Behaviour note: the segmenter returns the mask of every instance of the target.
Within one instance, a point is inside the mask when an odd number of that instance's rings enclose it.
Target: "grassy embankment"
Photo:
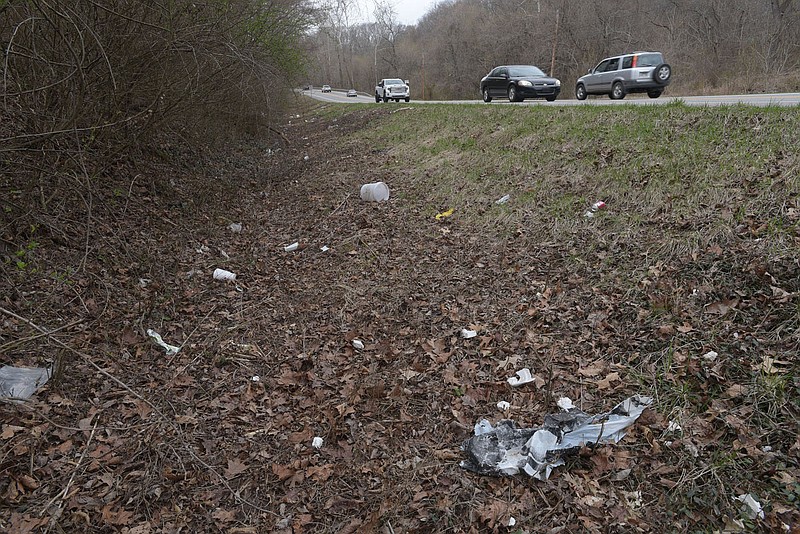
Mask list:
[[[668,490],[667,506],[654,524],[673,516],[675,527],[720,524],[733,495],[751,492],[773,513],[789,510],[798,503],[798,362],[800,198],[800,109],[740,107],[698,108],[680,105],[604,107],[400,105],[391,113],[340,141],[343,146],[358,145],[389,154],[387,165],[373,177],[387,179],[396,198],[429,217],[451,207],[456,212],[448,222],[475,236],[467,242],[476,249],[500,246],[509,251],[505,268],[519,273],[519,305],[520,315],[545,316],[552,346],[538,351],[551,354],[552,362],[575,358],[590,366],[605,359],[621,377],[615,392],[590,385],[606,374],[577,373],[588,391],[611,396],[636,392],[652,395],[663,429],[642,465],[640,488]],[[534,299],[524,286],[532,270],[543,275],[536,282],[559,296]],[[608,207],[588,219],[583,213],[598,199]],[[329,119],[353,107],[326,108],[320,115]],[[513,321],[504,334],[509,338],[525,321]],[[493,202],[507,193],[512,199],[503,206]],[[681,425],[682,431],[668,432],[669,420]],[[436,238],[431,239],[429,254],[437,255]]]

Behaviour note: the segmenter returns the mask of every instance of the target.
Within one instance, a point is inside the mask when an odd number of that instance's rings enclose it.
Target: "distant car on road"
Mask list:
[[[354,89],[350,89],[347,93],[347,97],[357,97],[357,91]]]
[[[484,102],[491,102],[493,98],[500,98],[507,97],[510,102],[521,102],[527,98],[544,98],[548,101],[555,101],[560,92],[561,83],[558,79],[548,76],[538,67],[531,65],[509,65],[496,67],[480,80],[480,89]]]
[[[327,92],[331,92],[331,88],[328,84],[322,86],[321,90],[323,93]]]
[[[664,62],[661,52],[635,52],[627,54],[605,58],[587,73],[576,81],[575,95],[578,100],[585,100],[589,94],[607,94],[612,99],[623,99],[627,93],[637,93],[646,92],[650,98],[658,98],[662,93],[671,80],[671,66]]]

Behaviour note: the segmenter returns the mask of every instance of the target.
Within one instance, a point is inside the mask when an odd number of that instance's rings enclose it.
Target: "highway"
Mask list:
[[[612,100],[606,96],[590,96],[586,101],[578,101],[570,94],[568,99],[561,97],[554,102],[547,102],[543,99],[527,100],[521,103],[511,103],[507,101],[496,99],[487,104],[480,100],[431,101],[411,100],[415,104],[471,104],[494,105],[529,105],[560,106],[593,105],[623,105],[627,104],[642,105],[665,105],[677,102],[692,106],[705,106],[709,107],[740,104],[759,107],[774,106],[787,107],[800,106],[800,93],[774,93],[770,94],[721,95],[705,96],[685,96],[677,97],[663,96],[653,100],[643,95],[627,95],[623,100]],[[346,97],[346,91],[333,90],[329,93],[322,93],[317,87],[312,90],[303,90],[302,93],[317,100],[338,103],[374,103],[374,96],[361,93],[356,97]],[[392,101],[383,105],[398,105]]]

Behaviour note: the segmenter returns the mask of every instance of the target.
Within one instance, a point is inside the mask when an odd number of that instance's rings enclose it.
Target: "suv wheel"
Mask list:
[[[518,95],[516,89],[517,88],[513,85],[509,87],[508,92],[508,100],[511,102],[520,102],[521,100]]]
[[[582,84],[578,84],[575,89],[575,93],[577,100],[585,100],[587,97],[587,93],[584,85]]]
[[[389,97],[385,96],[383,98],[383,102],[385,103],[389,102]]]
[[[381,101],[381,100],[377,92],[375,94],[375,102],[378,103]]]
[[[662,93],[662,91],[660,90],[648,90],[647,93],[648,97],[652,99],[658,98]]]
[[[492,97],[490,96],[488,88],[484,88],[482,95],[483,95],[483,101],[487,103],[491,102],[492,101]]]
[[[660,85],[664,85],[668,83],[671,77],[671,69],[670,65],[664,63],[656,67],[653,72],[653,81]]]
[[[621,82],[615,82],[612,87],[611,93],[610,94],[610,98],[616,100],[624,98],[625,94],[624,88]]]

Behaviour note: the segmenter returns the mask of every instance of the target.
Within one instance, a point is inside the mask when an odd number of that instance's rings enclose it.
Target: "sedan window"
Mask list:
[[[545,76],[544,72],[538,68],[534,66],[518,66],[509,68],[510,76],[515,77],[534,77]]]

